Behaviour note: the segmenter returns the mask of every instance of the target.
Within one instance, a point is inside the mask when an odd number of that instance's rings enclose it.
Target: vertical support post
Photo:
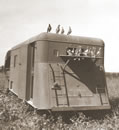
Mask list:
[[[55,79],[55,74],[53,69],[50,63],[49,65],[52,71],[53,77],[53,82],[57,81]],[[56,101],[57,106],[59,106],[58,95],[57,94],[57,90],[55,89]]]
[[[60,66],[63,72],[64,82],[65,89],[67,101],[67,105],[69,106],[69,99],[68,94],[66,81],[64,69],[63,70],[62,66]]]

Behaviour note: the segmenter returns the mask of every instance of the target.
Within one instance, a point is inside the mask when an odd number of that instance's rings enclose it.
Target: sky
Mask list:
[[[108,72],[119,72],[119,62],[118,58],[119,54],[118,47],[119,49],[119,0],[0,0],[0,66],[4,64],[4,59],[7,51],[14,46],[32,37],[33,36],[40,34],[42,32],[46,32],[48,24],[50,23],[52,27],[52,32],[55,33],[55,29],[59,23],[62,27],[64,27],[66,33],[68,31],[68,27],[71,26],[72,30],[72,35],[81,36],[101,38],[105,43],[105,71]]]

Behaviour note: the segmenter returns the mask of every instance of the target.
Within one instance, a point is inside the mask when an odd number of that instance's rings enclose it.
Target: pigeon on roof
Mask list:
[[[56,29],[56,33],[59,33],[60,29],[60,25],[58,25]]]
[[[49,24],[47,29],[47,33],[51,31],[52,28],[50,24]]]
[[[72,31],[71,27],[69,25],[69,29],[67,35],[70,35]]]
[[[64,34],[64,28],[62,26],[61,34]]]

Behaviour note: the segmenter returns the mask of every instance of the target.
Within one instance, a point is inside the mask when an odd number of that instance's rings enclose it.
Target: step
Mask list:
[[[60,105],[67,105],[68,107],[68,104],[57,104]]]
[[[57,96],[66,96],[66,94],[57,94]]]
[[[56,77],[60,77],[64,78],[64,76],[54,76]]]

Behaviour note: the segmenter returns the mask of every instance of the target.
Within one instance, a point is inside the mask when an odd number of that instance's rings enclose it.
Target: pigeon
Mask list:
[[[70,25],[69,28],[67,35],[70,35],[72,31]]]
[[[96,48],[94,46],[91,51],[91,57],[95,57],[96,56],[95,52],[96,54]]]
[[[49,24],[47,29],[47,33],[51,31],[52,28],[50,24]]]
[[[62,26],[61,34],[64,34],[64,28]]]
[[[81,48],[77,48],[75,52],[76,57],[77,56],[80,56],[81,52]]]
[[[91,51],[90,54],[91,52],[91,57],[95,57],[94,51],[92,49]]]
[[[88,56],[89,50],[88,48],[82,53],[86,56]]]
[[[96,56],[100,56],[101,52],[101,48],[100,47],[96,54]]]
[[[69,48],[67,51],[67,55],[72,56],[73,55],[71,50]]]
[[[56,29],[56,33],[58,34],[60,30],[60,25],[58,25],[58,27]]]

